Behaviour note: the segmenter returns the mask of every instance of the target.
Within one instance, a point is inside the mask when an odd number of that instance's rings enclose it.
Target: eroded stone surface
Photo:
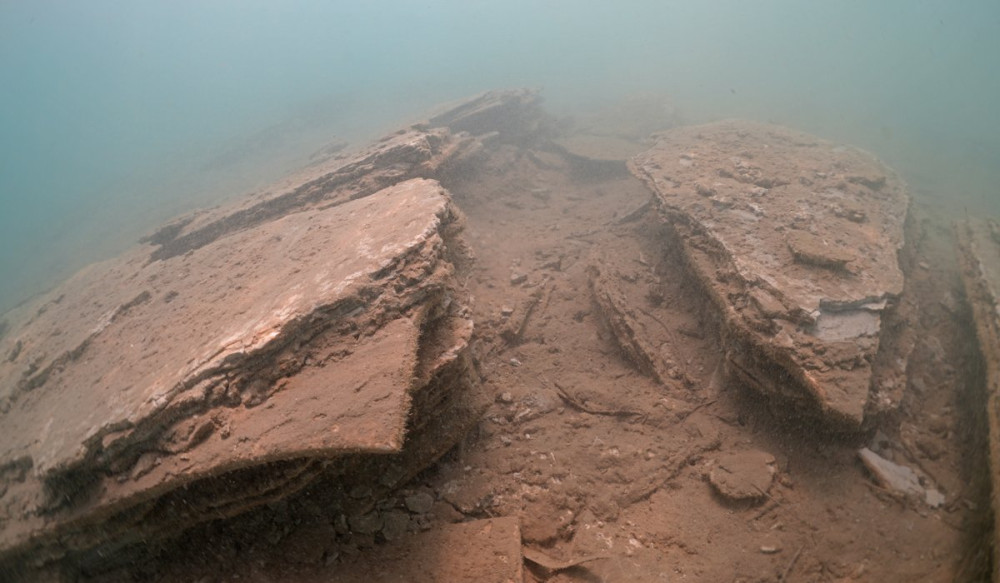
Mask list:
[[[654,192],[657,205],[682,253],[687,270],[707,296],[719,320],[730,373],[761,392],[794,401],[842,430],[860,427],[867,413],[897,406],[908,350],[905,342],[887,341],[885,319],[891,317],[905,286],[900,261],[908,199],[901,181],[869,154],[783,128],[740,121],[725,122],[677,129],[659,134],[655,147],[631,160],[630,167]],[[880,357],[880,342],[897,352],[892,359]]]

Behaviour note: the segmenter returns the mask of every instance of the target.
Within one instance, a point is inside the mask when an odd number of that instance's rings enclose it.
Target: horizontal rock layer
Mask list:
[[[685,271],[703,292],[719,322],[728,371],[740,381],[764,393],[797,403],[800,411],[814,413],[839,430],[860,428],[867,414],[897,406],[908,353],[907,343],[894,338],[897,326],[886,326],[886,322],[899,317],[896,310],[905,286],[899,258],[903,245],[908,199],[901,181],[869,154],[783,128],[740,121],[727,121],[707,125],[676,129],[659,134],[654,148],[630,160],[630,169],[648,185],[667,227],[669,244],[678,246]],[[879,354],[891,346],[893,358]]]

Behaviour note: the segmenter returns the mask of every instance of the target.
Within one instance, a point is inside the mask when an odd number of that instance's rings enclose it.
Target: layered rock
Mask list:
[[[446,425],[464,417],[453,410],[441,420],[450,392],[467,390],[474,381],[467,363],[467,343],[473,327],[453,289],[459,215],[438,183],[415,178],[364,198],[323,210],[294,213],[214,241],[182,256],[151,262],[148,247],[84,271],[31,308],[22,309],[3,341],[4,414],[0,429],[5,486],[0,546],[6,553],[38,547],[54,553],[78,551],[124,539],[144,538],[210,517],[223,517],[303,486],[331,460],[345,454],[390,454],[402,451],[408,430],[418,431],[429,422]],[[461,431],[450,440],[432,444],[425,463],[451,446]]]
[[[434,180],[474,157],[483,140],[464,130],[489,133],[489,124],[504,125],[505,112],[516,111],[521,122],[539,111],[534,92],[516,91],[482,95],[426,123],[404,129],[352,155],[335,154],[269,188],[226,206],[191,214],[160,229],[118,258],[88,267],[54,290],[0,317],[0,566],[66,557],[101,556],[125,545],[177,533],[199,521],[236,515],[252,507],[290,495],[322,477],[368,493],[354,505],[372,504],[379,494],[405,482],[455,444],[475,421],[481,406],[468,348],[472,325],[455,277],[471,260],[459,237],[463,220],[442,186]]]
[[[687,276],[694,280],[718,320],[728,373],[743,383],[794,406],[792,411],[816,415],[835,429],[860,429],[867,415],[897,406],[904,386],[905,364],[911,341],[899,336],[902,326],[887,325],[902,318],[898,312],[905,279],[900,263],[908,198],[901,181],[870,154],[783,128],[739,121],[724,122],[677,129],[659,134],[654,147],[630,161],[631,171],[648,185],[667,227],[669,244],[677,246]]]

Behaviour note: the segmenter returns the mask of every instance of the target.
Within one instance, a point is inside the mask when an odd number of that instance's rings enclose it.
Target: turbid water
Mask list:
[[[998,370],[989,338],[996,302],[975,276],[1000,227],[984,221],[956,246],[952,219],[1000,213],[999,8],[988,2],[544,2],[174,2],[0,2],[0,537],[0,574],[33,576],[37,565],[60,580],[323,580],[382,567],[384,551],[412,578],[426,558],[447,572],[421,580],[456,581],[470,564],[502,580],[494,560],[532,580],[981,580],[990,569],[989,480],[985,391]],[[540,89],[494,92],[404,131],[442,106],[500,86]],[[149,246],[128,246],[181,213],[214,206],[154,235]],[[241,198],[299,167],[278,188]],[[402,449],[401,458],[344,454]],[[59,283],[84,265],[104,259],[66,284]],[[421,530],[435,544],[400,538]]]
[[[805,3],[790,0],[693,2],[437,2],[332,3],[302,2],[125,3],[3,2],[0,6],[0,305],[3,310],[54,283],[84,263],[113,254],[158,223],[185,210],[238,194],[297,165],[316,145],[337,138],[360,143],[427,106],[498,86],[542,86],[550,109],[570,112],[626,96],[650,92],[667,96],[687,122],[734,116],[781,123],[870,149],[902,171],[914,190],[958,211],[998,207],[995,187],[1000,158],[1000,74],[995,57],[1000,51],[1000,8],[990,0]]]

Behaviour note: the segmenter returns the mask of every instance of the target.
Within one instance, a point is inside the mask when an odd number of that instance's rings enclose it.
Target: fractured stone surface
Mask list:
[[[777,395],[801,405],[839,429],[859,428],[868,413],[897,406],[908,352],[906,343],[887,336],[886,319],[893,318],[905,285],[900,260],[908,201],[902,182],[871,155],[784,128],[741,121],[727,121],[677,129],[659,134],[653,148],[630,161],[631,171],[649,186],[690,276],[705,294],[719,321],[728,372],[765,394]],[[895,351],[893,359],[880,356],[880,344]]]

